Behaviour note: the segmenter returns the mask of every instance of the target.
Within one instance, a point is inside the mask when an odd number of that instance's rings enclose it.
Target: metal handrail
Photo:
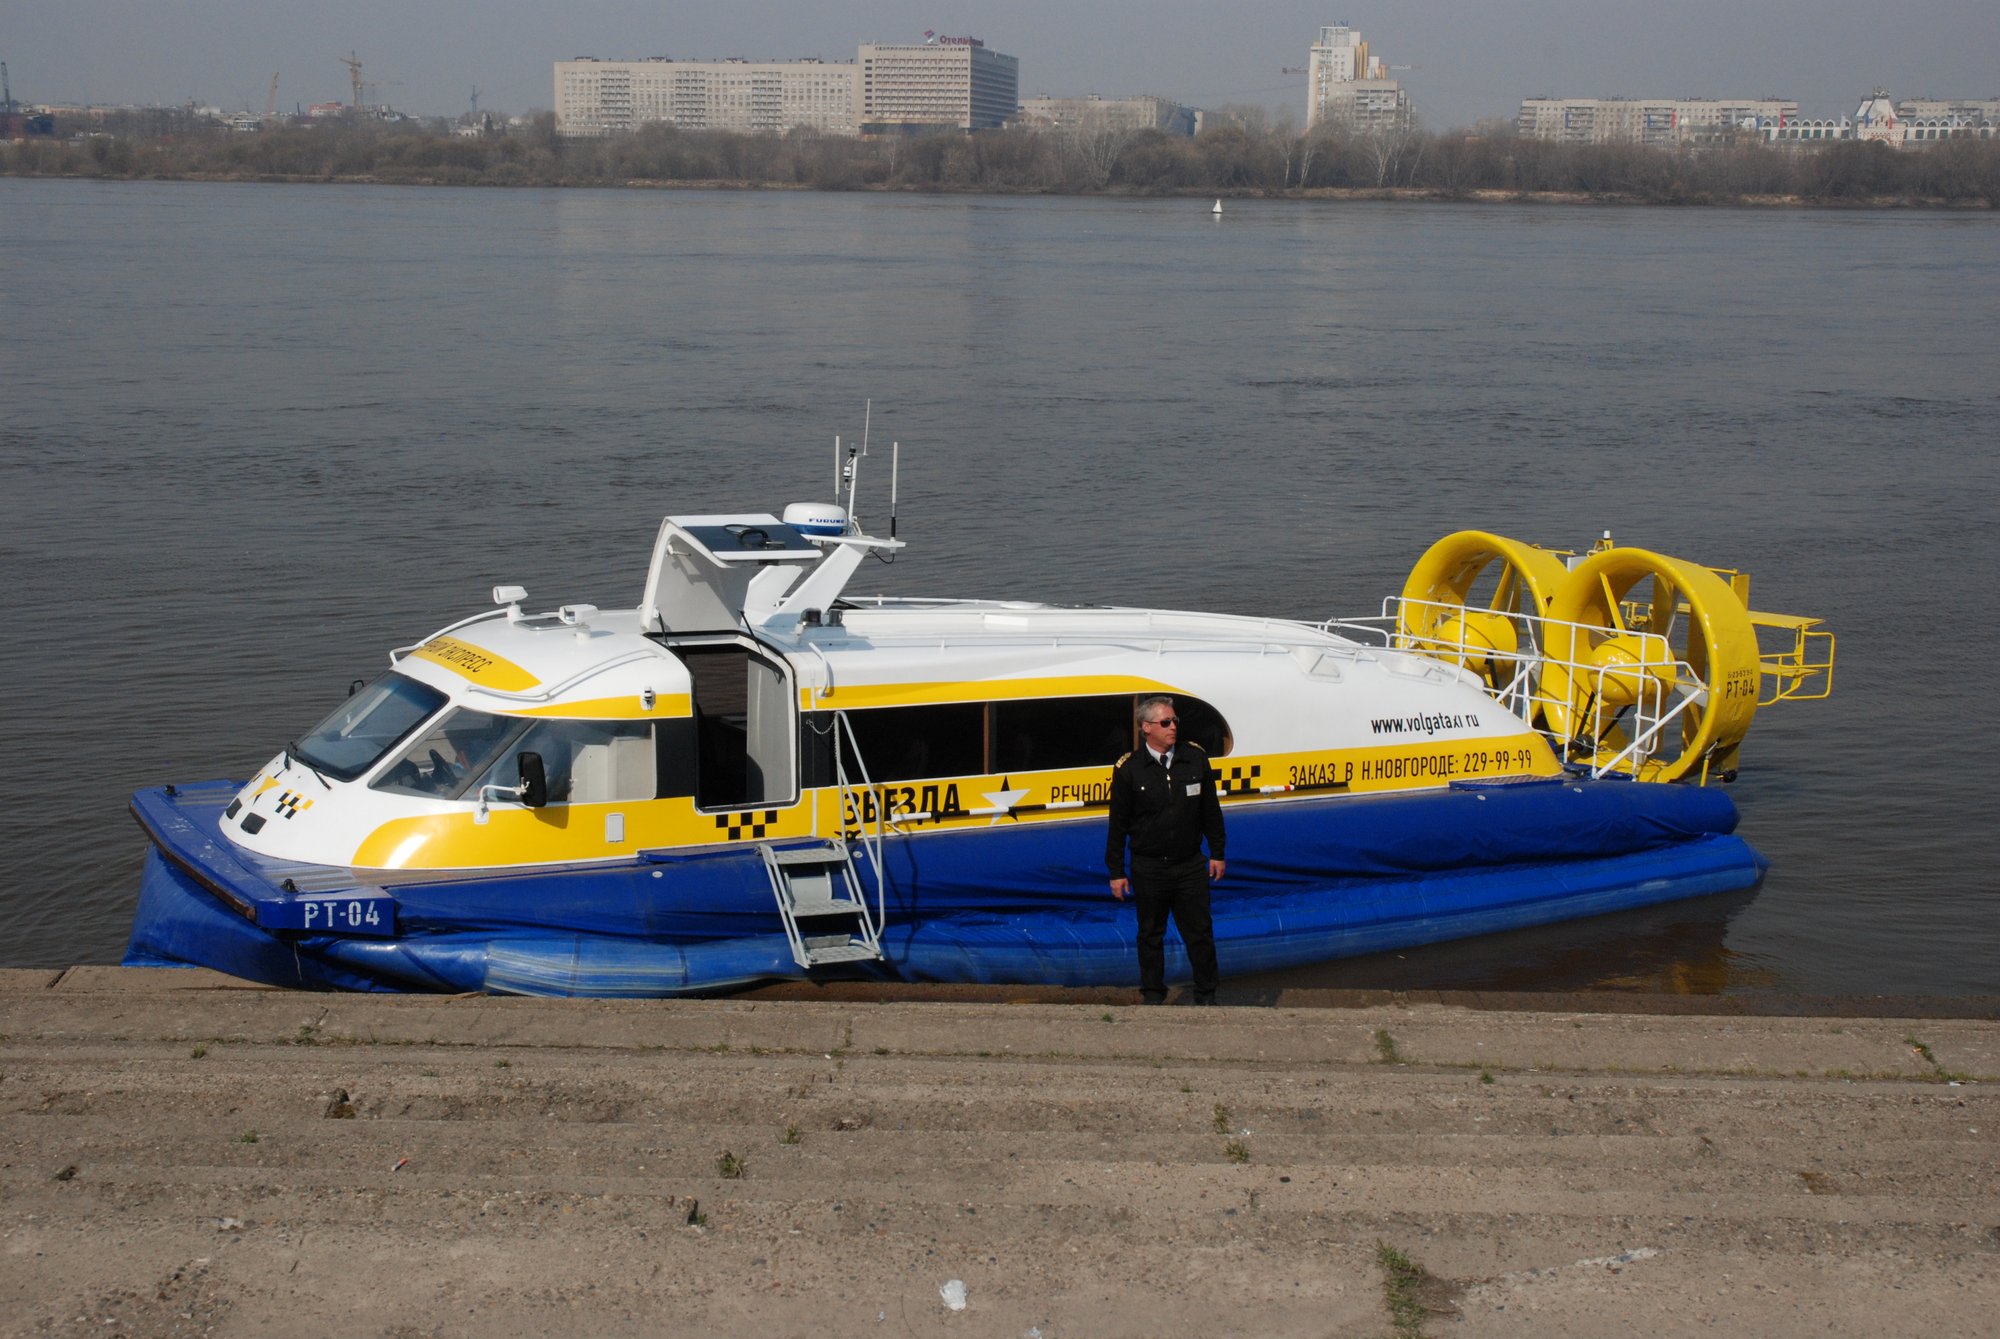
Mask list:
[[[1471,643],[1467,637],[1468,623],[1460,618],[1457,638],[1422,637],[1399,631],[1405,609],[1456,612],[1491,612],[1452,602],[1416,600],[1393,596],[1385,598],[1380,616],[1328,620],[1320,626],[1329,631],[1338,628],[1380,639],[1383,648],[1444,660],[1479,660],[1513,669],[1503,685],[1486,685],[1487,694],[1511,713],[1532,725],[1537,707],[1571,709],[1573,704],[1540,690],[1540,670],[1553,664],[1590,688],[1588,715],[1591,737],[1600,737],[1619,720],[1604,719],[1605,683],[1613,676],[1671,670],[1677,682],[1703,683],[1701,676],[1690,663],[1673,657],[1667,638],[1655,633],[1639,633],[1642,648],[1657,642],[1669,653],[1663,657],[1645,654],[1632,664],[1613,668],[1547,654],[1549,629],[1601,635],[1610,630],[1601,625],[1552,619],[1531,613],[1508,616],[1526,631],[1525,645],[1510,652]],[[1593,758],[1587,767],[1594,778],[1617,772],[1636,772],[1639,765],[1653,756],[1668,727],[1704,698],[1701,693],[1681,692],[1671,707],[1649,710],[1642,695],[1624,724],[1631,740],[1608,760]],[[1578,740],[1561,738],[1545,726],[1539,732],[1566,757]]]
[[[885,804],[874,804],[876,829],[872,836],[868,833],[864,808],[857,800],[852,803],[857,817],[857,835],[869,859],[876,883],[875,933],[878,937],[886,925],[886,867],[881,856],[885,830]],[[834,715],[833,749],[836,787],[842,812],[851,799],[851,790],[843,758],[842,737],[844,733],[860,773],[863,789],[872,796],[874,788],[850,720],[845,710],[835,710]]]
[[[789,905],[785,874],[780,867],[770,843],[759,843],[759,853],[778,906],[780,919],[795,962],[805,965],[810,959],[794,913]]]
[[[1665,712],[1650,726],[1643,729],[1634,728],[1632,742],[1611,759],[1600,766],[1592,765],[1591,775],[1596,778],[1618,770],[1630,758],[1635,768],[1639,761],[1651,758],[1655,750],[1652,746],[1663,734],[1667,726],[1687,710],[1697,700],[1693,694],[1683,694],[1673,708]],[[1594,694],[1598,703],[1593,724],[1602,727],[1601,707],[1602,695],[1601,675],[1610,671],[1602,671]],[[1642,705],[1637,718],[1640,725],[1644,725],[1645,717]],[[1675,662],[1687,669],[1685,662]]]

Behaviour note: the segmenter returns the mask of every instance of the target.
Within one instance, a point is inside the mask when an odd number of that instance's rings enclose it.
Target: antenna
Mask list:
[[[847,533],[858,536],[865,534],[855,513],[855,503],[858,492],[860,461],[869,455],[869,439],[872,426],[872,398],[864,402],[864,426],[862,442],[858,447],[850,442],[844,446],[840,435],[834,436],[834,503],[846,511]],[[898,523],[900,461],[900,441],[892,441],[889,540],[895,541]],[[887,552],[877,552],[873,555],[884,562],[892,560]]]
[[[855,516],[854,504],[858,480],[858,461],[866,455],[865,448],[858,449],[850,443],[842,469],[842,474],[847,490],[845,503],[850,527],[857,533],[861,533],[859,524]]]
[[[839,440],[836,436],[836,458],[838,465],[835,496],[836,504],[840,503],[840,487],[844,482],[847,492],[845,504],[850,528],[857,534],[863,532],[855,516],[854,505],[858,483],[859,460],[867,456],[869,430],[872,419],[872,398],[864,402],[864,431],[863,442],[858,450],[850,444],[847,449],[845,460],[841,461],[839,455]]]

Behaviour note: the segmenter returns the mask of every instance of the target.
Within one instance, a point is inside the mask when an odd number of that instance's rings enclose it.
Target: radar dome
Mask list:
[[[844,508],[834,504],[810,502],[796,502],[787,505],[783,513],[782,520],[803,535],[828,537],[839,536],[847,533],[848,517]]]

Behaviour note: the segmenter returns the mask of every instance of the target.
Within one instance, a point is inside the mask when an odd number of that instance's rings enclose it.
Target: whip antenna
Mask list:
[[[872,415],[872,398],[865,401],[863,441],[858,451],[853,445],[849,445],[836,482],[836,504],[840,501],[839,484],[844,480],[847,490],[845,506],[848,514],[849,527],[854,534],[863,533],[855,513],[855,502],[858,486],[859,459],[867,457],[869,428]]]
[[[846,487],[845,508],[848,514],[848,525],[852,533],[861,533],[854,506],[858,483],[858,460],[865,455],[865,449],[858,449],[851,443],[847,446],[845,459],[841,466],[841,478]],[[837,485],[836,492],[836,503],[840,504],[840,493]]]

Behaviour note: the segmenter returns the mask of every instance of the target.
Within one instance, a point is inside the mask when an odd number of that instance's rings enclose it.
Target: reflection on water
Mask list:
[[[1729,923],[1757,898],[1753,889],[1535,928],[1350,959],[1320,966],[1231,978],[1232,994],[1299,988],[1561,992],[1590,991],[1703,995],[1774,988],[1780,983],[1777,971],[1727,946]]]
[[[525,583],[537,604],[632,605],[661,514],[769,508],[824,495],[833,433],[854,433],[872,396],[874,441],[901,440],[902,559],[864,572],[859,593],[991,595],[1324,617],[1375,611],[1431,541],[1463,527],[1578,548],[1609,527],[1622,541],[1753,573],[1758,607],[1825,617],[1841,638],[1835,697],[1760,714],[1733,795],[1771,872],[1749,903],[1699,903],[1327,968],[1330,982],[1837,992],[2000,994],[2000,877],[1987,851],[1996,739],[1983,691],[2000,659],[2000,548],[1991,538],[2000,415],[2000,215],[1256,204],[1217,222],[1186,202],[968,199],[704,192],[477,191],[0,180],[0,543],[13,613],[0,661],[12,698],[0,963],[114,961],[128,926],[142,843],[124,804],[138,785],[249,774],[403,645],[484,606],[492,584]]]

